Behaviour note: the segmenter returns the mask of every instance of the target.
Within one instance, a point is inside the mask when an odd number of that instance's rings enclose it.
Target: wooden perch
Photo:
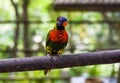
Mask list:
[[[107,64],[116,63],[120,62],[120,50],[111,50],[109,51],[105,51],[95,52],[83,53],[70,55],[66,55],[64,56],[63,54],[63,59],[60,59],[62,58],[55,56],[56,57],[52,57],[52,59],[48,59],[48,57],[47,56],[41,57],[35,57],[19,58],[15,58],[0,60],[0,71],[1,73],[6,72],[13,72],[24,71],[39,70],[48,69],[65,68],[70,67],[85,66],[90,65],[103,64]]]

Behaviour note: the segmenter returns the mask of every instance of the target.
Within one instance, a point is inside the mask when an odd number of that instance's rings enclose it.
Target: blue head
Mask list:
[[[64,16],[59,16],[56,21],[57,21],[56,24],[56,28],[60,30],[63,30],[67,25],[67,18],[63,17]]]

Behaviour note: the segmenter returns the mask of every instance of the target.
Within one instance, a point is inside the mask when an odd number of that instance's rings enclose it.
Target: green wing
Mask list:
[[[47,47],[49,40],[49,38],[50,34],[49,36],[50,32],[51,31],[49,31],[46,38],[46,45]]]
[[[51,54],[52,50],[52,48],[50,46],[50,41],[49,37],[50,35],[50,31],[49,31],[46,38],[46,48],[45,46],[46,50],[46,55],[47,53]]]

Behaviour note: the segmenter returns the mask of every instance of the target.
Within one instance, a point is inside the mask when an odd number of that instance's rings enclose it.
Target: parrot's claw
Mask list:
[[[48,59],[50,59],[51,61],[52,57],[52,56],[48,54],[47,55]]]
[[[63,56],[61,55],[58,57],[63,60]]]

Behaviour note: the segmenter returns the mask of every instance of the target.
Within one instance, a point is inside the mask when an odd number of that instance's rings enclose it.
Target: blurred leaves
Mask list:
[[[118,38],[118,33],[116,28],[112,28],[112,31],[109,24],[107,23],[101,24],[103,23],[98,23],[94,22],[95,21],[100,21],[105,20],[100,12],[64,12],[57,12],[53,10],[51,5],[54,0],[45,0],[47,1],[41,0],[30,0],[28,11],[29,15],[29,20],[35,21],[38,20],[42,22],[40,23],[33,23],[29,24],[30,32],[30,38],[29,43],[30,41],[30,47],[32,50],[36,50],[40,49],[40,51],[35,53],[32,53],[32,56],[41,56],[45,54],[43,50],[44,50],[45,41],[48,31],[54,27],[56,18],[57,16],[61,16],[62,15],[69,18],[67,19],[70,21],[92,21],[95,23],[88,24],[86,23],[77,23],[77,24],[73,22],[74,23],[69,24],[67,28],[66,28],[69,33],[69,38],[71,38],[68,43],[68,45],[64,53],[77,53],[86,52],[97,51],[101,50],[114,49],[119,47],[118,43],[119,36]],[[66,72],[70,72],[69,76],[71,77],[74,76],[110,76],[112,70],[111,65],[99,65],[101,66],[96,65],[95,66],[79,67],[72,68]],[[14,33],[15,27],[16,27],[14,23],[12,24],[13,23],[9,24],[0,24],[0,49],[5,50],[11,49],[14,45],[13,38],[14,40]],[[15,20],[15,14],[14,9],[10,2],[10,0],[1,0],[0,7],[0,21],[13,20]],[[16,77],[44,77],[43,72],[41,71],[27,71],[29,72],[14,73],[0,74],[0,77],[11,76]],[[108,20],[116,20],[118,21],[120,17],[120,13],[118,12],[113,13],[109,12],[107,12],[106,15],[108,18]],[[20,29],[20,37],[18,42],[19,42],[18,46],[18,50],[23,50],[23,41],[22,43],[23,37],[23,26],[21,22]],[[61,70],[52,70],[48,76],[55,77],[59,77],[61,74]],[[1,59],[5,58],[9,58],[11,57],[11,53],[3,53],[1,50],[0,53],[0,57]],[[22,0],[18,0],[19,10],[20,16],[22,12]],[[17,53],[18,57],[24,57],[23,51],[22,53],[21,51]],[[117,63],[114,70],[117,71],[118,65]],[[114,48],[112,47],[114,44]],[[114,41],[111,43],[109,42]],[[37,37],[36,38],[36,39],[33,38]],[[40,41],[38,42],[35,41]],[[73,51],[70,50],[72,49]],[[111,29],[111,33],[110,31]],[[112,33],[112,37],[111,35]]]

